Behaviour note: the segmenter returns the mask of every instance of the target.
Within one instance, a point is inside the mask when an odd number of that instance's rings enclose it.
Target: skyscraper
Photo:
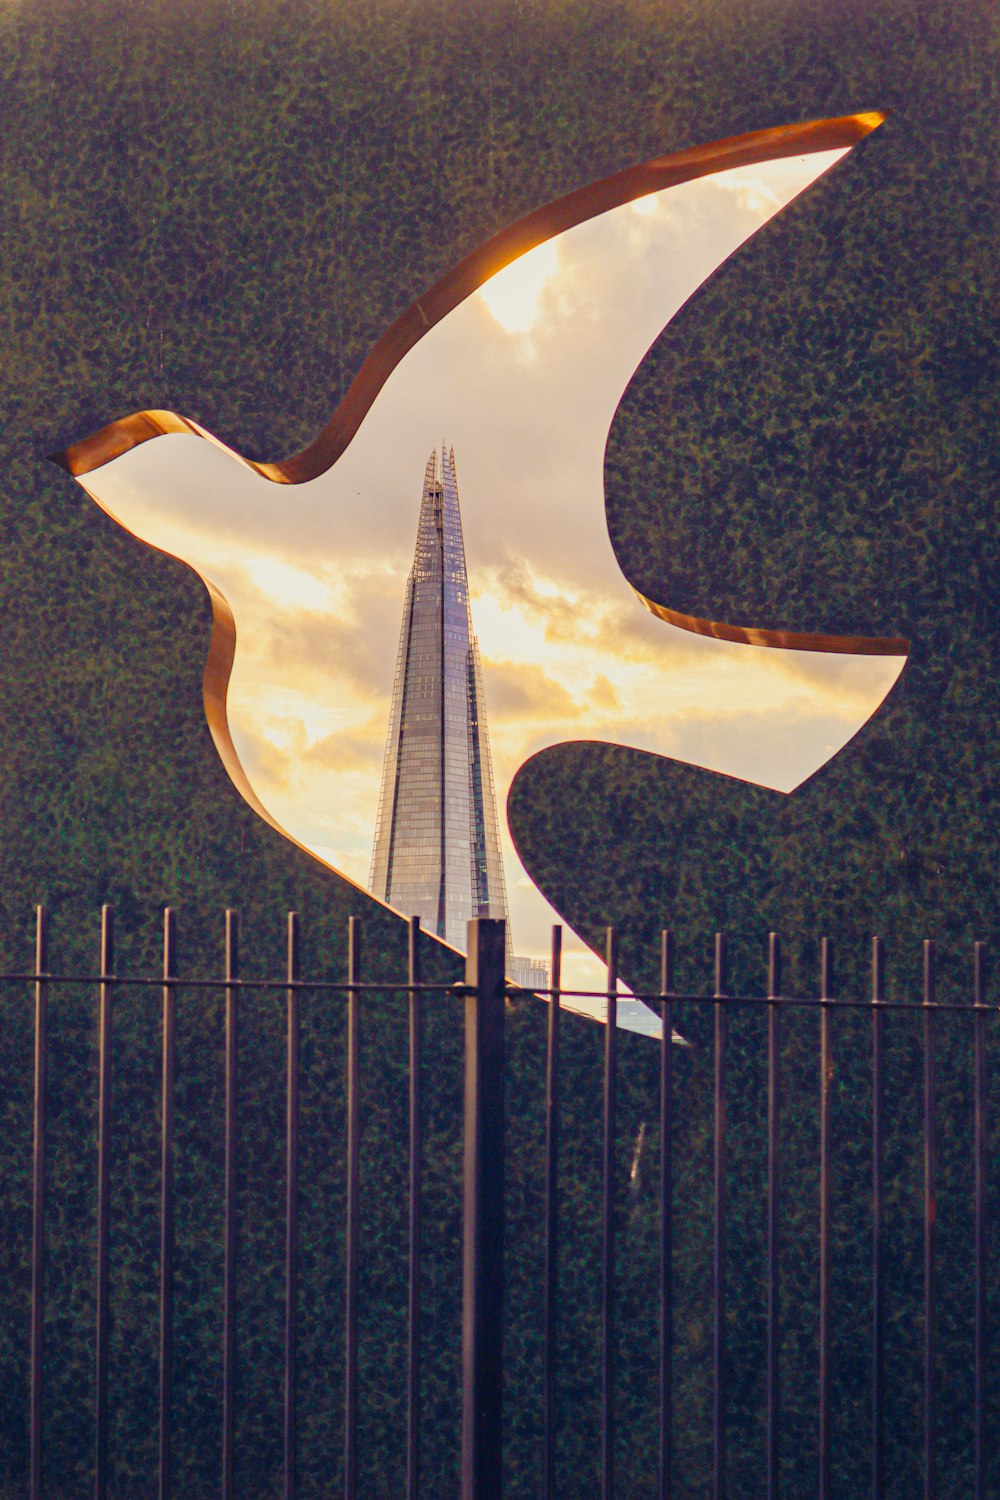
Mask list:
[[[507,902],[500,848],[478,645],[472,630],[465,556],[453,451],[433,452],[426,465],[413,566],[408,579],[395,674],[369,886],[372,892],[402,913],[420,915],[424,926],[461,950],[466,946],[466,922],[475,916],[507,917]]]

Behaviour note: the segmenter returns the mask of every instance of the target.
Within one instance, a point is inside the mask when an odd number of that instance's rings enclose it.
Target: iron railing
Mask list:
[[[358,1272],[362,1252],[359,1173],[359,1008],[372,993],[396,990],[408,998],[408,1245],[405,1451],[406,1500],[439,1499],[445,1485],[420,1488],[424,1005],[448,994],[465,999],[461,1491],[463,1500],[499,1500],[503,1490],[504,923],[482,919],[470,924],[465,983],[432,985],[421,978],[421,932],[418,918],[409,923],[409,966],[405,983],[364,977],[360,922],[352,917],[345,983],[312,982],[302,977],[300,917],[287,915],[287,972],[279,980],[243,978],[236,912],[226,912],[224,973],[217,979],[181,978],[177,964],[177,926],[173,911],[164,913],[162,976],[128,977],[115,971],[113,911],[103,907],[98,974],[56,975],[48,971],[48,918],[38,909],[33,971],[2,976],[6,993],[30,985],[35,1003],[29,1396],[30,1500],[43,1495],[49,995],[61,985],[94,985],[99,1017],[93,1495],[109,1496],[109,1282],[114,999],[125,986],[159,990],[162,998],[157,1494],[175,1495],[173,1433],[177,997],[179,989],[221,992],[225,1004],[221,1496],[235,1496],[239,1010],[248,990],[284,990],[285,1046],[283,1496],[295,1500],[300,1418],[296,1402],[299,1310],[300,1031],[302,998],[316,993],[342,997],[346,1009],[343,1492],[346,1500],[366,1495],[358,1438]],[[971,1028],[973,1368],[972,1456],[975,1500],[987,1500],[987,1027],[1000,1008],[986,1002],[983,945],[976,943],[968,1003],[940,1002],[935,991],[935,946],[925,943],[921,996],[886,1001],[885,958],[880,939],[872,940],[870,997],[833,997],[830,943],[822,942],[818,995],[793,998],[782,993],[781,942],[770,935],[766,994],[730,994],[725,937],[716,936],[712,994],[679,994],[674,982],[674,939],[662,934],[659,993],[639,996],[659,1011],[658,1500],[680,1493],[674,1487],[674,1022],[682,1005],[708,1007],[712,1020],[711,1500],[725,1500],[727,1486],[727,1254],[733,1251],[727,1211],[728,1026],[734,1011],[763,1009],[766,1020],[766,1339],[764,1348],[764,1468],[768,1500],[782,1492],[782,1034],[787,1015],[811,1008],[818,1016],[818,1366],[816,1372],[816,1493],[831,1497],[831,1096],[838,1011],[870,1014],[870,1496],[882,1500],[890,1492],[886,1468],[886,1023],[891,1014],[918,1012],[922,1028],[922,1470],[924,1500],[936,1500],[939,1271],[937,1246],[938,1023]],[[615,1496],[616,1168],[618,942],[607,930],[607,1025],[602,1036],[599,1364],[601,1497]],[[542,1367],[538,1492],[548,1500],[559,1494],[558,1331],[562,1006],[548,1005],[546,1022]],[[583,997],[561,987],[561,929],[553,929],[549,997]]]

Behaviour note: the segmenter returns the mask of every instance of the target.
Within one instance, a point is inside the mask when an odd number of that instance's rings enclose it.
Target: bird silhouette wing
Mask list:
[[[556,242],[570,230],[652,195],[715,174],[791,158],[847,151],[884,122],[882,113],[869,112],[752,132],[669,154],[612,175],[554,201],[516,221],[465,258],[405,310],[376,342],[327,425],[304,450],[278,462],[254,462],[228,449],[192,419],[166,409],[148,409],[118,420],[53,455],[53,460],[80,479],[150,439],[169,434],[191,434],[209,440],[263,478],[282,484],[304,484],[326,473],[345,453],[393,372],[427,335],[479,289],[539,246]],[[719,638],[809,650],[865,651],[887,654],[905,652],[907,642],[798,633],[699,620],[656,600],[644,599],[651,611],[674,624]],[[654,308],[634,337],[641,342],[648,327],[663,328],[676,307]],[[631,375],[648,345],[624,350],[624,365]],[[717,262],[702,266],[696,285],[715,270]],[[623,264],[618,287],[628,286],[629,267]]]
[[[210,588],[216,624],[205,673],[205,708],[215,741],[234,783],[262,816],[314,852],[323,840],[276,802],[256,771],[247,776],[241,746],[238,642],[252,642],[267,592],[260,577],[288,557],[294,526],[304,526],[305,547],[365,558],[367,586],[373,587],[380,549],[409,557],[400,539],[428,446],[443,432],[458,451],[470,568],[508,565],[508,581],[531,588],[516,565],[538,552],[573,554],[580,562],[574,586],[547,615],[545,630],[578,649],[561,663],[569,691],[565,715],[530,736],[527,753],[568,737],[597,738],[697,760],[657,716],[667,689],[642,663],[662,622],[724,642],[805,652],[901,658],[906,641],[790,632],[755,623],[703,619],[643,593],[638,612],[610,546],[603,509],[603,458],[607,434],[620,398],[646,351],[680,305],[763,220],[882,122],[880,114],[860,114],[738,136],[658,158],[571,193],[516,222],[475,251],[408,307],[376,343],[326,427],[300,454],[269,464],[244,459],[185,416],[151,409],[117,421],[53,456],[109,513],[140,537],[195,566]],[[695,236],[684,214],[708,212],[677,196],[707,177],[807,159],[797,187],[726,224],[701,223]],[[642,711],[630,711],[620,683],[608,683],[606,709],[589,723],[579,719],[579,697],[600,700],[601,685],[569,683],[616,611],[631,604],[646,623],[627,627],[642,636],[631,690]],[[208,497],[229,496],[230,549],[206,546]],[[724,757],[714,767],[767,783],[767,772]],[[785,790],[810,772],[800,766],[770,779]],[[355,636],[361,635],[356,597],[340,613]],[[256,544],[257,574],[233,554]],[[402,472],[407,512],[392,511]],[[497,756],[506,783],[520,761]],[[808,749],[809,770],[832,752]],[[515,516],[513,476],[521,482],[521,512]],[[890,670],[879,681],[878,700],[895,680]],[[603,587],[627,596],[604,603]],[[260,565],[270,543],[277,560]],[[170,520],[178,507],[188,531]],[[677,263],[664,275],[664,253]],[[353,659],[344,671],[364,676]]]

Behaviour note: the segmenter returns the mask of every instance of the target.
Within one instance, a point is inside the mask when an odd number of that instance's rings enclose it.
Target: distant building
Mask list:
[[[550,967],[547,961],[520,956],[515,956],[508,961],[508,974],[513,983],[526,990],[547,988],[549,984]]]
[[[467,921],[476,916],[508,918],[478,645],[472,631],[466,565],[453,451],[431,454],[425,472],[413,566],[408,578],[396,667],[369,886],[371,892],[405,915],[420,915],[424,927],[464,951]]]

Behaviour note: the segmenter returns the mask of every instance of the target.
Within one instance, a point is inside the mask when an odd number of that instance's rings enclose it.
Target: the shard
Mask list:
[[[374,894],[405,915],[419,915],[425,927],[464,951],[467,921],[475,916],[508,917],[478,647],[472,628],[465,555],[453,450],[430,455],[425,472],[413,565],[408,579],[396,667],[369,886]]]

